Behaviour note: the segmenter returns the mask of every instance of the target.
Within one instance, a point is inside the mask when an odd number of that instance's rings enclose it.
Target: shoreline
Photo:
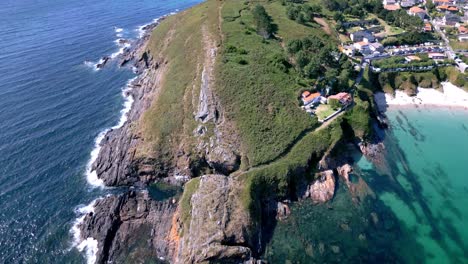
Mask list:
[[[143,47],[147,42],[154,28],[160,24],[163,20],[172,15],[176,14],[176,12],[171,12],[156,18],[151,22],[138,27],[134,30],[138,32],[137,38],[129,43],[123,44],[119,52],[111,55],[111,60],[116,61],[120,67],[125,67],[134,72],[136,76],[128,80],[121,90],[121,94],[123,98],[121,113],[118,123],[110,128],[106,128],[99,132],[94,141],[94,146],[90,153],[90,157],[86,165],[86,169],[84,173],[88,184],[88,188],[94,189],[99,188],[103,189],[108,188],[104,182],[103,179],[99,178],[93,165],[97,160],[102,151],[104,139],[108,137],[111,132],[122,128],[132,119],[131,114],[135,107],[135,93],[134,88],[138,85],[145,75],[145,69],[136,64],[129,67],[123,65],[122,61],[131,61],[135,59],[133,53]],[[91,264],[96,262],[98,250],[98,239],[91,237],[83,238],[81,228],[86,216],[95,212],[95,204],[106,196],[101,196],[96,198],[87,205],[80,205],[75,208],[76,217],[69,231],[72,237],[70,249],[76,248],[81,253],[85,253],[84,255],[87,263]],[[115,31],[119,30],[120,33],[123,29],[116,27]]]
[[[451,109],[468,110],[468,92],[448,82],[442,82],[442,92],[433,88],[417,88],[417,95],[412,97],[408,96],[405,92],[399,90],[395,91],[395,96],[390,95],[383,92],[376,93],[374,96],[375,101],[380,111],[385,112],[389,109],[420,108],[418,107],[427,108],[425,107]]]

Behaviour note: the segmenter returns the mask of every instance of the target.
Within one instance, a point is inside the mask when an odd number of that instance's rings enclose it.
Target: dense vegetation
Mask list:
[[[274,29],[274,25],[272,24],[272,20],[270,16],[267,13],[264,7],[260,5],[256,5],[252,12],[254,23],[255,23],[257,31],[258,34],[262,36],[266,39],[270,38],[272,36]]]
[[[287,54],[281,44],[281,39],[266,39],[251,32],[256,32],[256,22],[252,10],[258,8],[256,4],[245,4],[239,1],[229,1],[224,4],[221,16],[238,17],[234,20],[226,20],[222,25],[222,30],[225,34],[224,44],[225,48],[220,55],[217,77],[217,89],[228,118],[235,120],[240,133],[245,151],[242,162],[243,168],[264,164],[277,158],[282,155],[305,133],[317,127],[318,123],[316,118],[311,117],[298,107],[297,97],[302,88],[308,85],[308,81],[290,64]],[[314,30],[297,24],[286,17],[286,7],[277,2],[265,2],[263,6],[272,23],[278,25],[278,34],[281,38],[286,40],[292,36],[303,36],[307,34],[314,35]],[[319,40],[324,36],[318,35]]]
[[[402,9],[395,11],[389,11],[383,8],[382,0],[354,0],[350,1],[346,0],[323,0],[322,2],[325,7],[331,11],[334,11],[334,18],[338,23],[338,25],[344,21],[346,15],[357,17],[364,20],[368,15],[370,13],[374,14],[384,20],[389,24],[393,26],[402,28],[408,31],[414,32],[418,32],[424,25],[423,21],[418,17],[409,15],[406,10]]]
[[[406,32],[408,33],[403,33],[397,36],[389,37],[385,39],[382,43],[382,44],[386,46],[393,45],[410,45],[421,44],[427,42],[432,42],[440,40],[434,34],[425,32]]]
[[[338,52],[334,44],[327,44],[323,41],[314,37],[305,37],[307,38],[289,41],[287,44],[287,50],[290,55],[294,57],[295,64],[297,69],[304,77],[312,79],[320,79],[319,87],[328,85],[336,91],[349,89],[351,84],[350,82],[355,76],[355,71],[354,71],[351,63],[347,57]]]
[[[403,90],[409,95],[416,95],[417,87],[426,88],[439,88],[441,82],[448,81],[459,87],[467,87],[468,83],[465,78],[465,74],[462,73],[454,67],[438,67],[440,68],[435,68],[431,71],[427,72],[386,72],[377,74],[369,73],[371,85],[377,90],[381,89],[387,93],[393,94],[395,90]]]
[[[374,61],[372,63],[373,66],[379,68],[383,70],[388,69],[400,68],[413,67],[423,67],[432,66],[436,63],[431,59],[429,58],[427,54],[416,54],[415,56],[419,57],[421,59],[419,60],[414,60],[410,62],[407,62],[404,56],[396,56],[383,59]]]

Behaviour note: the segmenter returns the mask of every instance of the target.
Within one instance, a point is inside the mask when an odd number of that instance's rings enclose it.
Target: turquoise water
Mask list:
[[[353,183],[366,182],[369,187],[361,187],[368,194],[355,199],[344,182],[339,178],[334,200],[322,205],[312,205],[309,201],[296,202],[291,209],[292,213],[287,220],[276,223],[276,228],[266,248],[265,257],[273,263],[447,263],[468,263],[468,230],[466,226],[468,222],[468,174],[465,167],[468,163],[468,111],[461,110],[439,109],[406,108],[387,112],[391,125],[384,140],[387,152],[385,160],[376,167],[362,156],[355,157],[356,161]]]
[[[412,231],[416,240],[423,248],[423,252],[418,253],[421,259],[428,263],[468,263],[468,230],[466,226],[468,222],[468,174],[466,170],[468,163],[468,112],[463,110],[435,109],[426,108],[422,109],[410,108],[412,109],[391,110],[388,115],[392,125],[391,134],[385,142],[390,153],[388,160],[389,167],[387,173],[377,177],[389,177],[390,181],[394,181],[391,187],[371,184],[377,192],[384,204],[390,207],[402,224]],[[357,163],[362,167],[367,168],[369,164],[364,158]]]

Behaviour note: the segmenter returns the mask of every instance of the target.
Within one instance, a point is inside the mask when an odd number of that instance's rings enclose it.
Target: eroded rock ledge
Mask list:
[[[117,196],[111,195],[97,201],[95,205],[95,213],[90,213],[86,215],[80,229],[82,239],[92,238],[98,240],[98,249],[96,263],[124,263],[131,259],[133,263],[142,263],[147,259],[165,260],[172,255],[173,250],[169,241],[168,235],[172,225],[172,218],[176,210],[177,206],[176,202],[171,200],[162,202],[156,201],[150,198],[147,191],[136,191],[132,190]]]

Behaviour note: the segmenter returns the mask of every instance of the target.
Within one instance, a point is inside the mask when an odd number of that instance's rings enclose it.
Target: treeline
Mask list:
[[[381,0],[331,0],[322,0],[323,6],[330,10],[335,12],[334,19],[338,22],[338,28],[340,28],[340,24],[345,21],[345,14],[363,19],[370,13],[376,14],[380,18],[384,20],[392,26],[400,27],[408,31],[414,32],[420,30],[424,25],[423,21],[418,17],[407,14],[406,10],[402,9],[395,11],[385,10]]]
[[[315,16],[319,16],[320,15],[322,11],[322,7],[319,5],[311,5],[307,4],[299,5],[288,4],[286,10],[287,15],[289,19],[294,20],[301,24],[303,24],[307,22],[312,22]]]
[[[259,5],[256,5],[252,11],[254,21],[256,28],[257,33],[267,39],[271,38],[274,31],[274,26],[272,22],[272,19],[268,14],[263,6]]]
[[[427,72],[386,72],[375,74],[370,73],[370,75],[373,85],[386,92],[392,94],[396,90],[403,90],[409,95],[416,95],[417,91],[417,87],[428,88],[439,88],[441,82],[448,81],[457,86],[463,88],[468,85],[468,83],[465,79],[465,75],[461,73],[454,67],[439,67]]]
[[[432,42],[437,39],[435,38],[434,34],[426,32],[407,32],[394,37],[389,37],[385,39],[382,43],[382,44],[386,46],[399,45],[410,45],[421,44],[427,42]]]
[[[348,89],[351,80],[356,76],[351,63],[346,56],[339,56],[341,55],[332,44],[326,44],[318,38],[314,37],[304,37],[306,38],[291,41],[287,43],[287,52],[294,57],[296,69],[306,78],[318,79],[329,85],[333,88]]]

